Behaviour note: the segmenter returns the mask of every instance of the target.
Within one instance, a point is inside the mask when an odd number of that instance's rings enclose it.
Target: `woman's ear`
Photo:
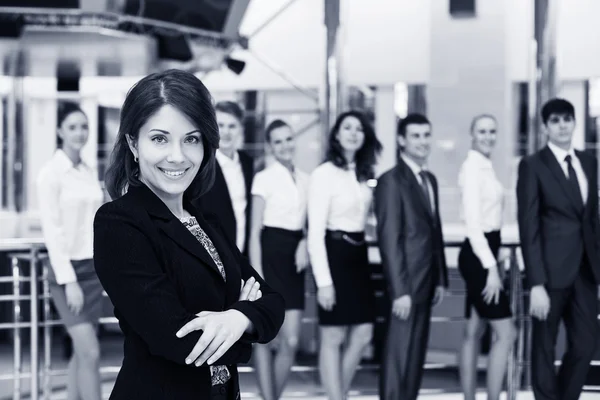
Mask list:
[[[136,160],[140,157],[138,155],[137,144],[136,140],[131,137],[130,135],[126,135],[126,139],[131,152],[132,152],[133,155],[135,160]]]

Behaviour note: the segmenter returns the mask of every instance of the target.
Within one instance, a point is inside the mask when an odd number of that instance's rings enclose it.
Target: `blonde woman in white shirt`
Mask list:
[[[43,234],[50,261],[49,275],[50,289],[55,306],[72,340],[74,352],[68,366],[68,399],[101,400],[99,365],[99,345],[96,333],[96,326],[102,310],[102,287],[96,275],[93,262],[93,219],[103,200],[103,193],[95,171],[82,160],[81,151],[88,139],[88,120],[84,112],[75,103],[61,103],[58,112],[58,134],[61,144],[51,159],[42,169],[37,180],[37,193]]]
[[[501,231],[504,197],[503,188],[496,176],[490,158],[497,138],[497,121],[492,115],[483,114],[474,118],[471,125],[472,147],[460,169],[459,178],[462,200],[461,212],[466,225],[467,236],[460,250],[458,263],[460,272],[465,282],[467,291],[466,302],[466,314],[467,322],[460,357],[460,368],[461,382],[466,400],[475,400],[475,391],[480,341],[485,331],[486,322],[490,324],[494,333],[494,340],[488,356],[487,385],[488,399],[498,400],[501,392],[507,367],[508,358],[516,335],[508,295],[504,289],[497,259],[501,243],[500,229]]]
[[[361,112],[350,111],[341,114],[337,119],[330,134],[326,162],[315,169],[310,178],[308,206],[308,247],[312,269],[318,290],[320,337],[319,367],[321,380],[330,400],[340,400],[346,398],[365,347],[371,342],[375,317],[375,302],[364,232],[368,213],[372,202],[372,190],[366,182],[374,176],[374,166],[381,147],[373,129]]]
[[[265,135],[266,141],[275,159],[273,163],[254,177],[252,189],[252,213],[249,248],[250,262],[270,286],[284,297],[286,311],[284,323],[280,331],[277,352],[273,358],[269,345],[256,344],[254,352],[259,382],[264,400],[280,399],[293,364],[298,345],[305,294],[305,269],[308,264],[308,255],[304,232],[306,225],[306,206],[308,186],[308,175],[294,166],[295,148],[294,133],[289,125],[281,120],[275,120],[268,125]]]

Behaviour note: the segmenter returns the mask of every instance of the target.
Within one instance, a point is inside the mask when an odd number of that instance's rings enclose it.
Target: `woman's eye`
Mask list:
[[[194,136],[189,136],[191,137],[187,137],[186,140],[187,143],[191,143],[194,144],[199,143],[200,139],[199,138]]]
[[[161,144],[166,142],[166,138],[165,138],[161,136],[156,136],[152,138],[152,140],[153,142]]]

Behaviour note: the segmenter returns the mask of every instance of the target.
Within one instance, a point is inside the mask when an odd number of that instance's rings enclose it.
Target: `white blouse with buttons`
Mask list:
[[[73,260],[93,259],[93,223],[96,212],[101,205],[104,196],[95,171],[83,162],[75,166],[65,153],[59,149],[39,173],[37,181],[37,197],[43,234],[52,267],[58,284],[76,282],[77,278],[71,262]]]
[[[274,162],[273,164],[255,175],[252,187],[252,195],[259,196],[265,200],[265,207],[263,217],[263,225],[267,227],[272,227],[295,231],[301,230],[305,227],[306,221],[306,216],[308,184],[309,179],[308,174],[296,168],[293,173],[279,162]]]
[[[372,200],[372,189],[364,182],[359,182],[354,169],[350,168],[346,170],[335,166],[330,162],[326,162],[315,169],[310,177],[308,201],[308,237],[307,242],[313,274],[318,287],[325,287],[333,284],[329,267],[325,242],[326,230],[339,230],[347,232],[364,232],[369,210]]]
[[[460,169],[458,182],[461,193],[461,216],[466,225],[467,237],[474,252],[481,262],[483,267],[487,269],[496,265],[497,261],[489,246],[484,234],[492,231],[501,230],[504,200],[504,190],[502,184],[496,177],[491,160],[476,150],[470,150]]]

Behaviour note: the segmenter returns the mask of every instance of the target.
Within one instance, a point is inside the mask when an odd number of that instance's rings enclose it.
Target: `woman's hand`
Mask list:
[[[503,291],[503,285],[497,268],[489,268],[487,278],[486,285],[482,293],[485,303],[490,304],[493,300],[497,305],[498,303],[501,289]]]
[[[296,250],[295,256],[295,260],[298,274],[308,267],[309,263],[309,257],[306,239],[302,239],[299,243]]]
[[[324,310],[329,311],[335,306],[336,299],[335,298],[335,290],[333,284],[325,287],[319,288],[317,292],[318,303]]]
[[[78,282],[72,282],[65,285],[65,292],[67,303],[71,311],[76,315],[80,313],[83,307],[84,303],[84,297],[83,292]]]
[[[218,361],[241,337],[247,329],[251,326],[251,322],[244,314],[237,310],[229,310],[222,312],[216,312],[204,311],[198,314],[198,317],[189,322],[180,329],[176,334],[179,339],[194,331],[203,330],[203,333],[191,352],[185,360],[186,364],[190,364],[194,362],[196,366],[201,366],[206,362],[211,365]]]
[[[241,290],[240,294],[239,301],[249,301],[254,302],[262,297],[262,293],[260,289],[260,282],[256,281],[254,277],[251,277],[246,283],[242,278],[241,285]]]

